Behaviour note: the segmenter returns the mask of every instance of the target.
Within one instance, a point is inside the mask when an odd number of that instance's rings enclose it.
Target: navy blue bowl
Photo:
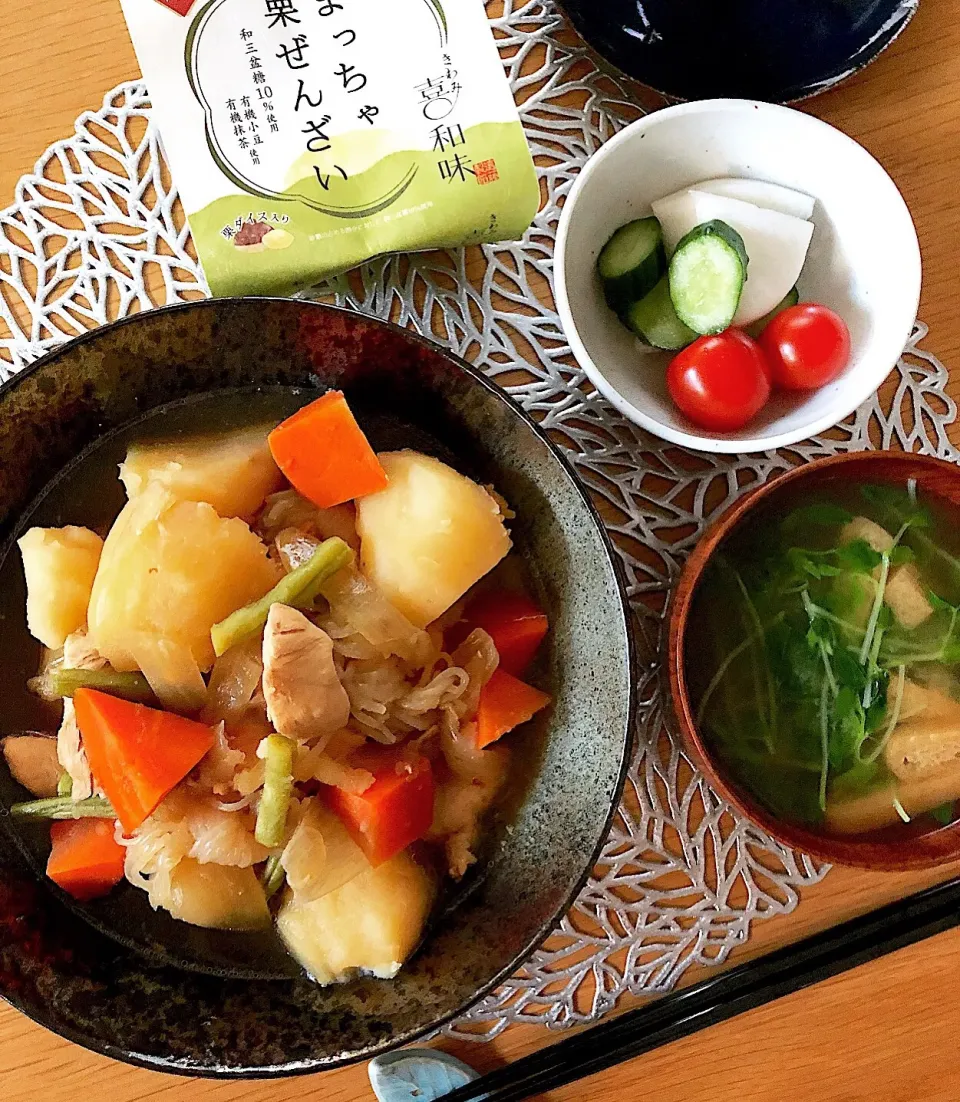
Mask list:
[[[719,97],[749,98],[787,104],[825,91],[865,67],[900,34],[917,10],[919,0],[643,0],[559,0],[579,33],[600,55],[630,77],[672,99],[688,100]]]

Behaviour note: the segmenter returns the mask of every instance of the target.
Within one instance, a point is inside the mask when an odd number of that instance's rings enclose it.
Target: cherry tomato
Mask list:
[[[770,394],[769,368],[759,344],[739,329],[729,329],[721,334],[701,337],[678,354],[670,363],[667,374],[667,384],[672,399],[679,409],[697,425],[710,431],[733,431],[742,427],[754,417],[765,404]]]
[[[849,330],[842,318],[827,307],[812,303],[802,303],[782,311],[768,324],[761,335],[760,342],[769,362],[774,384],[782,389],[803,390],[818,388],[835,378],[849,362],[851,345]]]

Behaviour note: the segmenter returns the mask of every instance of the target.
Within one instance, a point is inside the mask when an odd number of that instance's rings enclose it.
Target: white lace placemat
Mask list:
[[[567,919],[519,973],[447,1031],[458,1037],[491,1038],[512,1022],[537,1020],[555,1028],[595,1019],[614,1006],[622,994],[666,992],[690,966],[719,963],[748,938],[753,921],[794,910],[802,888],[821,879],[827,869],[783,847],[732,813],[691,766],[663,727],[659,652],[666,595],[688,549],[696,542],[708,513],[726,506],[744,487],[804,459],[850,450],[892,446],[958,459],[945,431],[957,409],[945,392],[946,368],[919,347],[927,330],[919,323],[881,400],[871,399],[837,430],[784,452],[740,457],[694,455],[646,435],[585,388],[549,296],[558,208],[584,161],[605,140],[640,113],[638,91],[601,72],[548,0],[506,0],[493,25],[539,168],[546,202],[523,242],[378,260],[315,291],[345,305],[410,325],[511,384],[518,364],[526,368],[524,381],[508,388],[569,450],[583,480],[604,501],[609,530],[624,559],[643,657],[637,749],[621,808],[602,860]],[[147,89],[131,82],[107,94],[102,108],[78,119],[74,136],[53,145],[18,186],[14,204],[0,214],[0,377],[6,377],[78,332],[154,306],[203,296],[207,291],[151,119]]]

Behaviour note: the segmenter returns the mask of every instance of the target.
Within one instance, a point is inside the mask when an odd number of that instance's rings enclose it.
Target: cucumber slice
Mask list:
[[[668,350],[682,349],[697,339],[698,335],[678,318],[671,299],[668,278],[665,273],[654,288],[641,300],[633,304],[626,312],[623,319],[629,328],[644,342],[657,348]]]
[[[669,266],[670,295],[678,318],[696,332],[703,335],[719,333],[729,327],[736,313],[747,274],[748,257],[741,236],[725,222],[715,219],[696,226],[680,240]]]
[[[813,223],[771,210],[767,210],[745,202],[692,189],[653,204],[654,213],[660,219],[668,256],[684,235],[694,228],[710,221],[719,220],[731,227],[741,236],[749,259],[749,271],[733,324],[742,327],[750,324],[772,311],[793,286],[798,283],[814,230]]]
[[[783,311],[799,303],[799,292],[795,285],[786,295],[776,307],[757,321],[746,327],[745,331],[754,338],[758,338],[770,322]]]
[[[622,314],[635,302],[643,298],[656,284],[667,268],[660,224],[656,218],[649,217],[630,222],[615,232],[601,251],[597,264],[607,303],[616,312]]]

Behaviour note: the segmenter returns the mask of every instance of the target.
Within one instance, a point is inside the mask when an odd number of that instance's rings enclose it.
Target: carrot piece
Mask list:
[[[481,749],[491,744],[516,727],[530,719],[550,702],[549,696],[498,668],[481,691],[477,715],[477,734],[476,745]]]
[[[549,627],[548,618],[529,597],[521,593],[501,592],[475,598],[465,609],[464,618],[470,629],[481,628],[491,636],[498,652],[500,668],[515,676],[522,676],[532,660]]]
[[[51,824],[51,837],[52,847],[46,868],[47,875],[65,891],[78,900],[88,900],[107,893],[123,878],[125,849],[114,838],[115,822],[111,819],[90,818],[73,820],[56,821]]]
[[[327,801],[341,819],[373,866],[383,863],[415,841],[425,836],[432,824],[434,803],[434,782],[431,764],[425,756],[407,760],[394,753],[371,752],[365,755],[355,755],[351,762],[374,773],[375,781],[363,794],[350,794],[338,788],[327,788]]]
[[[330,391],[284,421],[268,435],[268,443],[275,462],[295,489],[319,507],[328,508],[384,489],[388,483],[387,475],[349,408],[343,394],[337,391]]]
[[[126,833],[130,834],[152,813],[161,801],[214,745],[213,728],[177,715],[127,701],[96,690],[79,688],[73,697],[78,725],[93,776],[110,801]]]

